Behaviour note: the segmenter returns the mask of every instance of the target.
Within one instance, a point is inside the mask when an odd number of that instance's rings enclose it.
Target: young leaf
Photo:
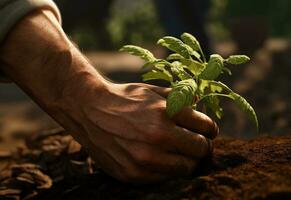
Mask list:
[[[165,66],[169,64],[167,61],[161,59],[157,59],[154,61],[150,62],[146,62],[142,67],[142,69],[146,69],[152,66],[157,69],[162,70],[164,70]]]
[[[180,40],[174,37],[166,36],[159,40],[157,43],[158,44],[167,48],[179,54],[185,58],[190,58],[191,52],[192,49],[191,49]]]
[[[120,50],[122,52],[128,52],[129,54],[137,56],[141,58],[147,62],[154,62],[156,59],[152,53],[148,50],[137,46],[131,45],[127,45],[123,46]]]
[[[171,82],[173,81],[173,78],[171,74],[166,70],[160,71],[156,70],[152,70],[152,71],[146,73],[141,77],[143,77],[143,81],[155,80],[159,79]]]
[[[208,96],[208,97],[204,99],[204,103],[207,108],[211,110],[215,114],[218,119],[221,119],[223,114],[223,110],[220,106],[220,101],[218,97],[219,96]]]
[[[189,46],[195,51],[199,51],[200,49],[201,48],[199,43],[197,39],[192,35],[188,33],[183,33],[181,36],[182,41]]]
[[[173,60],[179,60],[186,59],[184,57],[179,54],[175,53],[174,54],[170,54],[167,58],[166,60],[172,61]]]
[[[253,108],[243,97],[238,94],[234,93],[231,93],[229,96],[233,99],[237,106],[248,115],[249,119],[254,123],[258,131],[258,129],[259,128],[257,116]]]
[[[228,94],[233,92],[228,86],[219,81],[203,80],[201,80],[199,87],[199,92],[200,90],[203,95],[206,91],[204,90],[208,89],[209,90],[208,93],[223,93]]]
[[[197,77],[198,76],[205,70],[206,66],[203,64],[201,64],[201,63],[194,60],[184,59],[181,60],[182,64],[185,64],[183,65],[187,66],[187,68],[193,75]]]
[[[181,81],[174,85],[173,89],[172,90],[168,96],[167,101],[166,111],[169,117],[172,117],[180,111],[181,111],[182,108],[186,106],[191,106],[193,103],[194,99],[197,89],[197,83],[192,79],[187,79],[189,80],[185,80]]]
[[[171,61],[172,60],[177,60],[181,62],[194,76],[196,76],[200,75],[203,70],[204,70],[206,66],[203,64],[199,62],[194,60],[186,59],[182,56],[179,54],[170,54],[167,58],[167,60]]]
[[[172,63],[171,66],[171,71],[178,77],[179,77],[180,80],[192,79],[192,76],[187,73],[184,69],[184,67],[182,63],[178,61],[176,61]]]
[[[258,130],[258,120],[255,111],[245,99],[231,90],[228,86],[220,82],[215,81],[221,73],[226,72],[231,76],[231,71],[223,64],[242,64],[250,60],[249,57],[242,55],[234,55],[225,60],[218,54],[211,55],[209,62],[207,63],[200,45],[195,37],[188,33],[181,34],[181,40],[174,37],[165,37],[159,40],[157,43],[175,52],[169,56],[166,60],[160,59],[156,59],[152,53],[143,48],[131,45],[124,46],[120,51],[126,51],[133,55],[139,56],[146,61],[144,68],[151,67],[152,71],[144,74],[143,79],[144,81],[156,79],[162,79],[170,82],[173,88],[167,99],[167,106],[166,110],[169,117],[172,117],[180,111],[183,107],[188,106],[196,109],[198,104],[201,102],[206,106],[206,108],[214,112],[219,119],[222,117],[223,111],[220,105],[220,97],[225,97],[233,100],[239,108],[245,112],[256,126]],[[178,77],[179,81],[175,81]],[[193,57],[197,58],[194,61]]]
[[[201,56],[198,52],[193,50],[194,51],[190,51],[191,56],[192,55],[198,60],[202,63],[203,61],[199,58],[201,58]]]
[[[192,35],[188,33],[183,33],[181,36],[182,41],[192,49],[193,49],[192,54],[190,54],[197,58],[197,60],[201,62],[202,63],[206,62],[205,56],[201,48],[199,41]],[[202,54],[203,60],[203,61],[200,59],[201,57]],[[198,52],[202,53],[201,54],[201,56],[199,53]]]
[[[209,62],[206,67],[204,71],[201,73],[199,77],[202,79],[209,80],[215,80],[222,72],[224,66],[223,62],[224,60],[220,55],[216,54],[212,55],[211,56]]]
[[[210,93],[222,93],[222,92],[224,89],[224,87],[220,85],[220,82],[204,80],[201,80],[199,86],[199,90],[203,98],[204,95],[206,95]]]
[[[229,73],[227,74],[231,76],[232,74],[231,70],[229,68],[225,67],[223,67],[223,71],[227,73]]]
[[[238,107],[244,112],[248,115],[249,119],[253,122],[256,127],[257,131],[259,127],[257,116],[253,108],[243,97],[236,93],[232,92],[228,94],[215,93],[211,93],[204,96],[200,101],[204,100],[210,97],[225,97],[233,100]]]
[[[237,65],[243,64],[251,60],[250,59],[248,56],[244,55],[234,55],[230,56],[228,59],[224,60],[227,62],[226,63],[230,64]]]

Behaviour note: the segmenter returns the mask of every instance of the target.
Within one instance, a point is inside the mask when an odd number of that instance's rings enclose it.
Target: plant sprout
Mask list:
[[[184,107],[189,106],[196,110],[199,104],[203,105],[207,110],[211,110],[219,120],[221,119],[223,114],[223,110],[220,105],[220,98],[227,98],[233,100],[238,107],[247,114],[258,130],[258,122],[256,114],[252,106],[243,97],[236,93],[226,85],[217,80],[222,73],[232,74],[228,66],[231,65],[239,65],[247,62],[251,59],[244,55],[233,55],[225,59],[221,56],[217,54],[211,55],[209,60],[207,61],[199,42],[194,36],[188,33],[181,34],[181,39],[169,36],[164,37],[156,43],[174,52],[165,59],[157,59],[149,50],[133,45],[125,45],[119,50],[139,57],[145,61],[143,68],[148,70],[143,76],[143,81],[156,80],[164,80],[170,83],[172,90],[168,96],[166,109],[167,115],[171,118],[179,112]]]

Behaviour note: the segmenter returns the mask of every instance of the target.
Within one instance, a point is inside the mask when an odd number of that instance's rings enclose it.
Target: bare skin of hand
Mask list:
[[[66,129],[70,131],[75,139],[88,150],[98,166],[110,175],[122,181],[129,182],[150,182],[164,180],[172,177],[189,175],[196,169],[200,159],[212,153],[211,139],[215,138],[218,133],[218,129],[215,123],[208,117],[187,107],[172,119],[167,118],[165,110],[166,106],[165,98],[170,89],[143,84],[116,84],[106,80],[97,72],[79,51],[69,40],[62,30],[52,12],[44,9],[33,12],[18,23],[6,40],[0,51],[0,60],[5,66],[1,68],[9,78],[17,84],[49,114]]]

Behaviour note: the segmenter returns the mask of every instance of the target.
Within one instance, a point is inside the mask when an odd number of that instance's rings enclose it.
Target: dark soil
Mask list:
[[[262,136],[257,139],[247,141],[241,140],[219,138],[215,142],[215,151],[213,157],[202,162],[200,168],[193,176],[151,185],[134,185],[121,183],[109,177],[101,171],[95,169],[91,160],[78,144],[65,131],[56,130],[36,134],[26,139],[26,147],[14,152],[0,152],[0,199],[45,199],[49,200],[68,199],[72,200],[83,199],[99,199],[103,200],[118,199],[166,200],[209,199],[254,199],[258,200],[267,199],[276,199],[280,200],[291,199],[291,136],[274,137]]]

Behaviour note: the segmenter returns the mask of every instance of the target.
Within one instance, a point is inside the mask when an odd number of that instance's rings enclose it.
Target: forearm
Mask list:
[[[49,107],[58,106],[51,104],[56,104],[68,93],[75,91],[81,91],[74,87],[82,87],[90,81],[94,81],[96,87],[100,87],[100,91],[104,87],[106,82],[88,62],[66,36],[52,12],[48,10],[40,10],[32,13],[17,24],[8,37],[1,49],[0,58],[5,67],[1,68],[8,77],[16,83],[40,104],[45,107]]]

